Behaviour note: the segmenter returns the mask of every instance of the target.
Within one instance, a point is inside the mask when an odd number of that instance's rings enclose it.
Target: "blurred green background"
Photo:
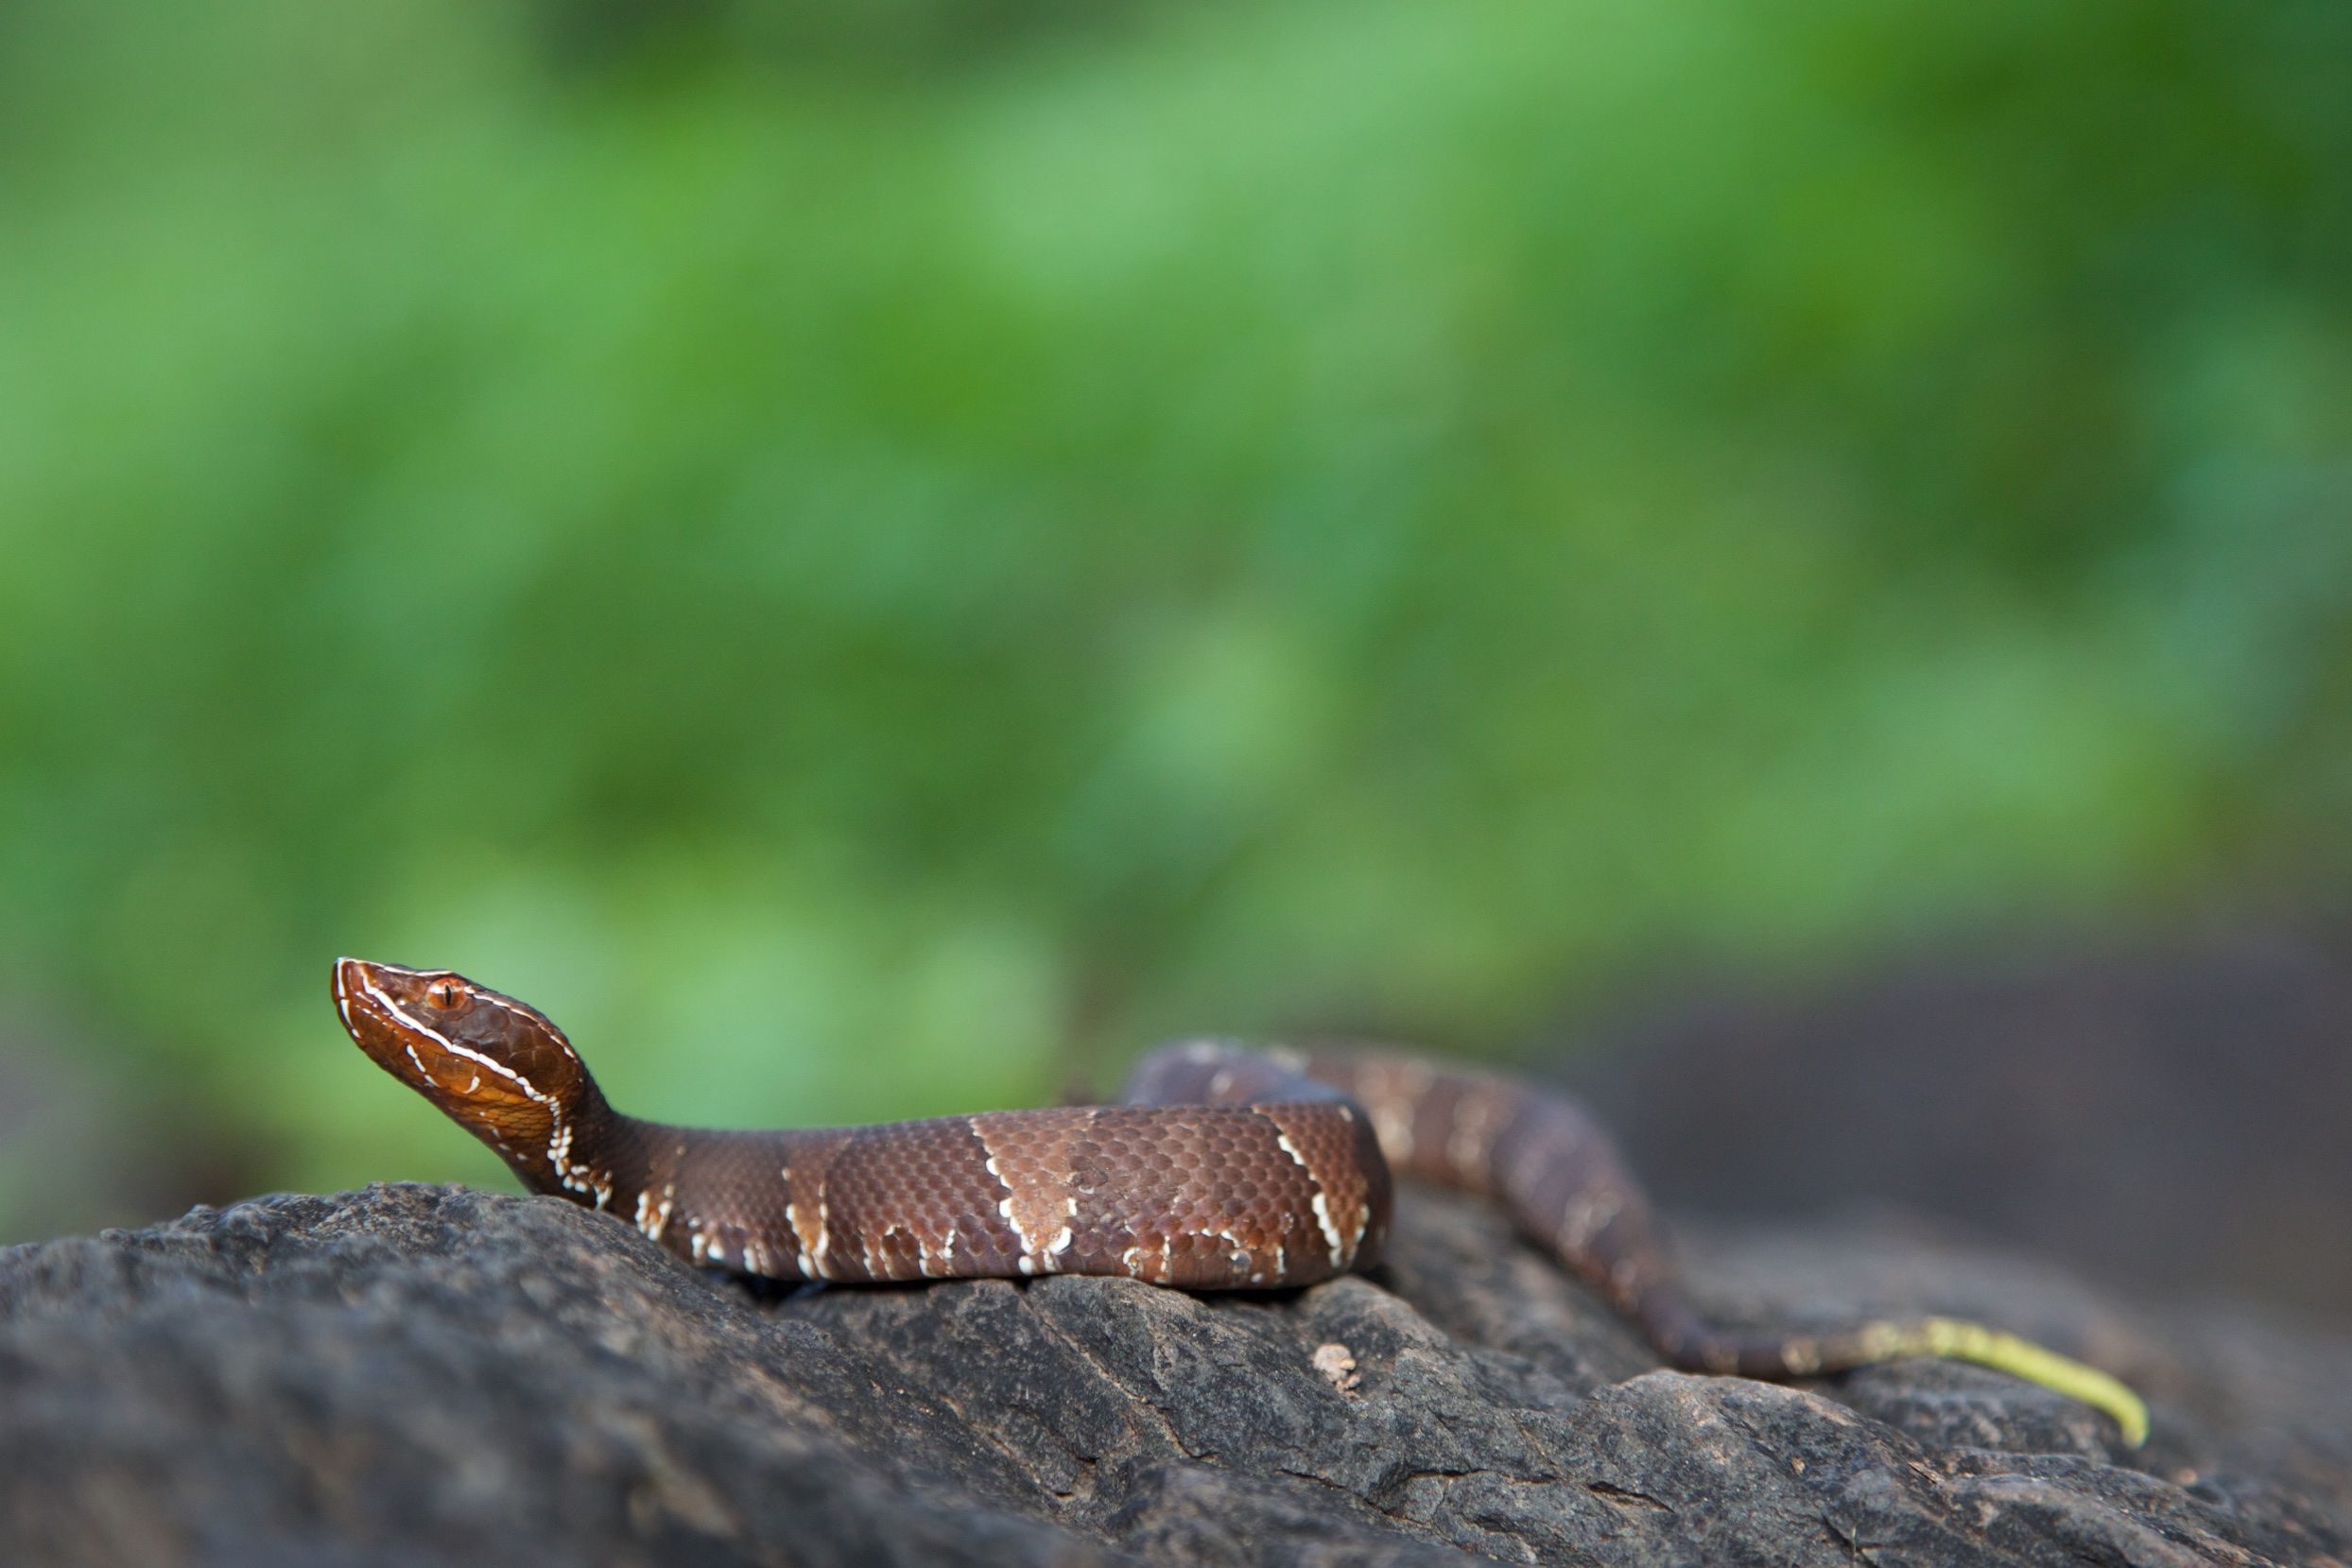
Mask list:
[[[345,1043],[326,996],[337,953],[457,967],[552,1012],[626,1110],[719,1124],[807,1123],[1045,1101],[1166,1033],[1353,1026],[1501,1052],[1696,956],[1773,974],[1834,964],[1920,934],[2019,922],[2127,922],[2244,887],[2335,887],[2352,857],[2352,9],[2315,3],[1437,7],[1374,0],[1105,6],[925,0],[856,8],[594,4],[18,4],[0,11],[0,1241],[279,1186],[505,1174]]]

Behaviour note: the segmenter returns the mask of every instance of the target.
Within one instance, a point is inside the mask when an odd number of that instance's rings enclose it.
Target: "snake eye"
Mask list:
[[[426,988],[425,995],[429,1004],[438,1009],[448,1010],[458,1006],[462,998],[460,989],[454,980],[445,979],[435,981]]]

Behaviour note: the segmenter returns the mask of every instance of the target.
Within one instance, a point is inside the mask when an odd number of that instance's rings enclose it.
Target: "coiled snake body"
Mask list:
[[[852,1284],[1063,1273],[1117,1275],[1193,1290],[1295,1287],[1378,1265],[1392,1215],[1391,1169],[1495,1198],[1520,1228],[1639,1326],[1668,1361],[1686,1370],[1773,1378],[1819,1374],[1909,1355],[1950,1355],[1997,1366],[2106,1410],[2135,1445],[2146,1435],[2145,1406],[2109,1375],[2002,1333],[1948,1319],[1869,1323],[1842,1334],[1747,1338],[1716,1330],[1689,1303],[1649,1207],[1602,1129],[1573,1099],[1502,1077],[1442,1070],[1409,1055],[1381,1051],[1251,1052],[1209,1041],[1162,1048],[1138,1063],[1117,1106],[1003,1111],[856,1128],[766,1131],[692,1129],[640,1120],[613,1111],[563,1033],[535,1009],[456,974],[343,957],[334,968],[334,998],[345,1027],[365,1053],[499,1153],[527,1187],[616,1215],[686,1260],[776,1280]]]

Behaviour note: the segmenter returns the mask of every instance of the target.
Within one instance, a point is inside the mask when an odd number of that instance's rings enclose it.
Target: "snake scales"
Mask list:
[[[2005,1334],[1946,1318],[1869,1323],[1841,1334],[1743,1337],[1715,1329],[1686,1298],[1646,1199],[1598,1123],[1568,1097],[1501,1077],[1442,1070],[1411,1056],[1383,1051],[1250,1052],[1209,1042],[1163,1048],[1138,1063],[1117,1106],[1003,1111],[855,1128],[765,1131],[691,1129],[635,1119],[612,1109],[563,1033],[537,1010],[454,974],[343,957],[334,967],[334,998],[346,1030],[370,1057],[496,1151],[528,1188],[619,1215],[682,1258],[770,1279],[848,1284],[1066,1273],[1121,1276],[1194,1290],[1297,1287],[1379,1264],[1392,1215],[1392,1170],[1494,1198],[1516,1225],[1640,1327],[1667,1360],[1686,1370],[1772,1378],[1813,1375],[1915,1354],[1956,1356],[2001,1368],[2104,1409],[2135,1446],[2146,1434],[2145,1406],[2109,1375]]]

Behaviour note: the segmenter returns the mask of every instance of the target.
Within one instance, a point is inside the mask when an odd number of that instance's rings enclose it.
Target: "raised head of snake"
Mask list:
[[[561,1030],[536,1009],[448,971],[422,971],[344,956],[334,964],[335,1001],[347,1032],[369,1057],[498,1152],[527,1183],[545,1192],[572,1185],[571,1145],[583,1121],[602,1111],[603,1102],[583,1064]]]

